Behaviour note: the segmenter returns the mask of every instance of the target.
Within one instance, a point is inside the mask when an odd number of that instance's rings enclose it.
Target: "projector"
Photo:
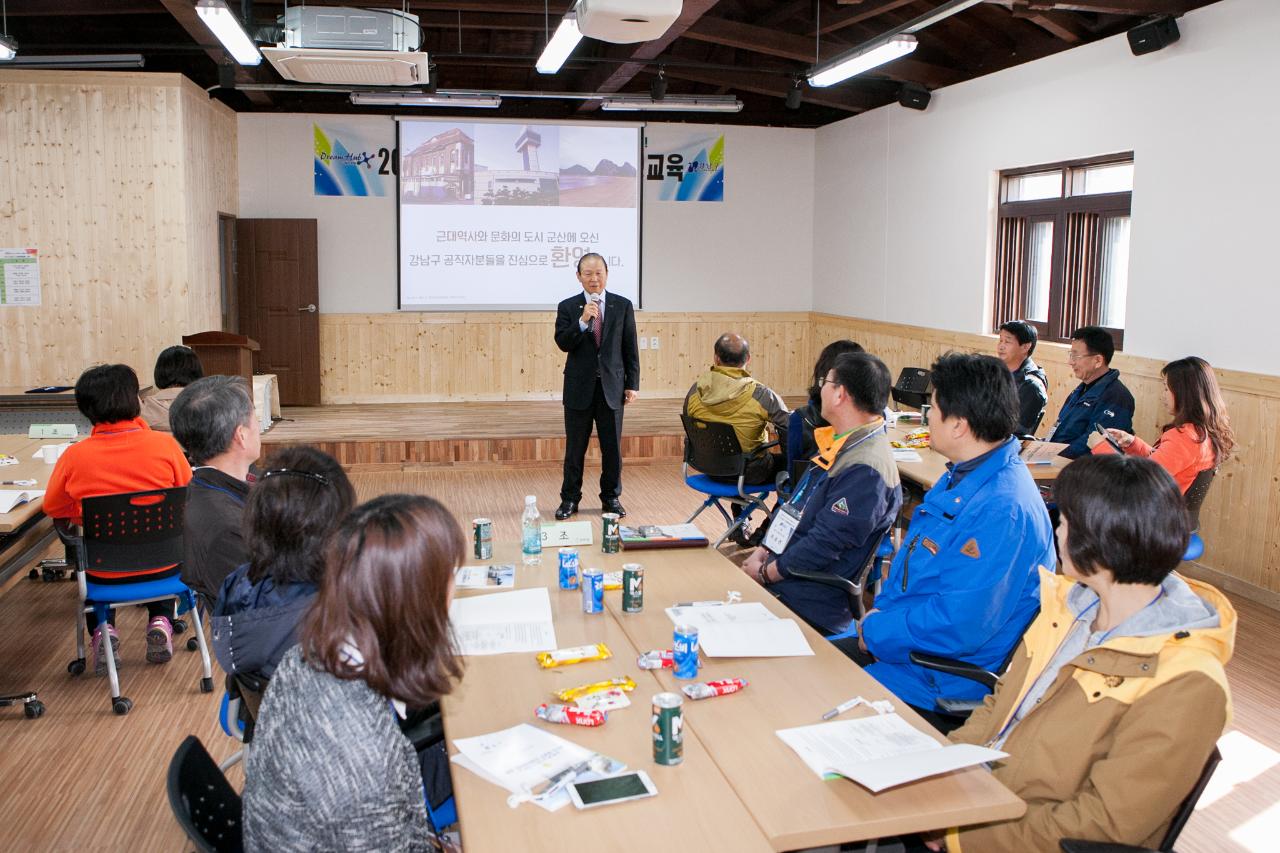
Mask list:
[[[663,35],[678,18],[682,10],[682,0],[578,0],[575,10],[579,29],[583,35],[602,41],[622,44],[654,40]]]
[[[425,85],[428,81],[428,54],[418,50],[422,38],[417,16],[395,10],[334,7],[296,6],[288,8],[278,20],[283,29],[283,41],[275,48],[261,48],[264,55],[284,78],[296,82],[332,85],[403,86]]]

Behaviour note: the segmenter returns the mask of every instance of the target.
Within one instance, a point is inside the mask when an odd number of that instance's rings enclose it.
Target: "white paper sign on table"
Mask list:
[[[758,601],[739,604],[723,604],[668,607],[665,612],[674,624],[692,626],[701,629],[717,625],[740,624],[751,624],[770,621],[777,621],[777,617]]]
[[[796,622],[788,618],[764,621],[715,624],[699,630],[699,648],[708,657],[767,657],[810,656],[814,653]]]
[[[450,620],[462,655],[482,655],[553,650],[557,646],[548,593],[544,586],[530,589],[454,599],[450,607]]]
[[[529,724],[521,724],[511,728],[475,737],[454,740],[454,746],[459,750],[450,760],[511,793],[519,793],[534,788],[561,771],[587,760],[593,753],[587,749]],[[549,811],[555,811],[570,802],[567,792],[562,792],[563,796],[532,801]]]
[[[1007,757],[1007,753],[967,744],[955,744],[944,746],[932,737],[915,728],[896,713],[849,719],[777,731],[778,736],[794,750],[811,770],[821,777],[844,776],[875,792],[942,773]]]
[[[468,566],[462,566],[455,571],[455,588],[460,589],[480,589],[515,588],[515,568],[513,563],[504,565]]]

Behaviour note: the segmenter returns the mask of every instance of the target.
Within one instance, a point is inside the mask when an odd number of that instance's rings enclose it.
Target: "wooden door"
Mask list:
[[[315,219],[238,219],[237,224],[237,270],[239,297],[240,333],[257,341],[262,348],[257,355],[256,372],[277,375],[281,403],[285,405],[320,405],[320,377],[318,305],[317,227]]]

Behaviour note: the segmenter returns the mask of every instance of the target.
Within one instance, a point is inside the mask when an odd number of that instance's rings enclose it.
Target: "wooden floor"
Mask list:
[[[143,659],[145,610],[121,612],[122,687],[136,705],[127,717],[115,717],[109,709],[105,679],[67,676],[64,665],[73,655],[74,585],[33,583],[19,575],[0,590],[0,691],[37,688],[49,709],[43,718],[29,722],[17,708],[0,709],[0,850],[179,850],[185,843],[167,805],[163,782],[169,758],[186,734],[198,734],[218,761],[236,749],[215,723],[219,694],[198,693],[199,656],[182,650],[170,665],[147,665]],[[1236,705],[1235,725],[1220,743],[1225,757],[1209,790],[1178,844],[1180,853],[1208,853],[1274,850],[1280,823],[1280,690],[1275,677],[1275,651],[1280,648],[1280,613],[1234,598],[1241,619],[1235,655],[1228,669]],[[352,477],[362,500],[391,490],[424,493],[441,498],[465,525],[478,514],[495,519],[495,536],[516,539],[524,494],[537,494],[545,514],[555,506],[559,472],[545,467],[509,468],[494,466],[358,473]],[[630,521],[659,523],[683,520],[699,502],[680,482],[678,463],[627,464],[623,497]],[[722,531],[718,520],[706,513],[698,522],[713,536]],[[584,503],[582,518],[596,520],[599,507]],[[598,472],[588,468],[588,495]],[[237,788],[243,780],[235,769],[230,776]]]

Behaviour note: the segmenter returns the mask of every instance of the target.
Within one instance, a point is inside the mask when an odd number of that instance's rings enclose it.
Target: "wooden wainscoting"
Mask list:
[[[1238,440],[1235,455],[1223,465],[1201,513],[1201,532],[1207,543],[1205,556],[1192,571],[1219,585],[1274,607],[1280,607],[1280,497],[1275,486],[1280,480],[1280,449],[1276,445],[1280,424],[1280,377],[1219,369],[1218,375]],[[894,376],[905,366],[928,366],[937,355],[948,350],[994,353],[995,336],[954,332],[815,313],[812,338],[816,347],[836,338],[852,338],[885,360]],[[1159,425],[1167,421],[1162,402],[1163,383],[1159,373],[1164,361],[1118,353],[1113,362],[1136,401],[1135,429],[1150,442],[1159,436]],[[1067,346],[1041,342],[1033,357],[1045,370],[1049,379],[1050,405],[1039,432],[1042,437],[1050,433],[1060,404],[1078,383],[1066,362]]]
[[[564,358],[553,342],[554,312],[408,312],[392,314],[329,314],[320,316],[323,403],[329,404],[559,399]],[[779,313],[695,313],[637,311],[638,335],[660,346],[640,351],[642,397],[683,397],[696,375],[710,365],[714,340],[728,330],[747,336],[753,353],[752,373],[783,396],[802,393],[812,368],[811,315],[807,312]]]

